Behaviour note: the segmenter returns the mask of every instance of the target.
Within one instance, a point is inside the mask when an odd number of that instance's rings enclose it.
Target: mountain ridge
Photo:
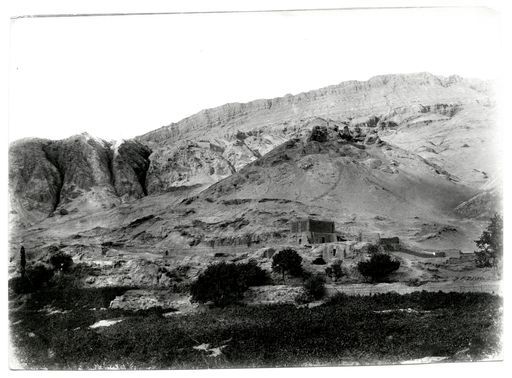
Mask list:
[[[131,139],[115,142],[95,138],[86,133],[55,141],[38,138],[11,142],[9,180],[11,204],[10,218],[15,220],[14,234],[38,227],[55,227],[54,234],[64,236],[74,232],[106,227],[112,237],[135,238],[133,242],[140,247],[154,242],[156,246],[194,246],[210,243],[204,237],[209,231],[215,240],[265,240],[273,238],[272,226],[284,236],[286,212],[302,216],[317,213],[332,218],[341,225],[355,218],[357,227],[398,232],[403,237],[416,241],[424,228],[453,229],[445,225],[467,217],[477,219],[487,215],[500,202],[485,191],[490,182],[497,179],[496,160],[492,153],[494,103],[491,85],[484,81],[453,76],[439,77],[426,73],[400,75],[381,75],[366,81],[349,81],[312,91],[266,100],[229,104],[199,112],[178,122]],[[246,174],[254,164],[262,164],[295,140],[306,141],[314,132],[327,135],[330,142],[323,146],[307,142],[302,148],[316,148],[324,152],[288,155],[291,172],[271,168],[250,186],[239,185],[234,196],[223,194],[216,205],[210,205],[205,194]],[[153,220],[135,235],[115,225],[122,219],[133,221],[151,215]],[[193,201],[196,196],[202,197],[203,209],[187,208],[186,201]],[[453,234],[449,240],[460,240],[471,231],[462,223],[457,238]],[[187,217],[194,220],[188,229],[176,229]],[[266,191],[247,203],[251,193],[261,187]],[[241,203],[236,212],[223,203]],[[376,216],[388,219],[389,227],[375,220]],[[315,169],[320,169],[316,180],[307,179]],[[279,206],[270,207],[265,198],[274,199]],[[234,218],[236,226],[215,227],[232,222]],[[447,212],[433,212],[434,206]],[[304,186],[292,180],[305,181]]]
[[[134,139],[139,139],[146,140],[155,134],[159,136],[168,134],[168,137],[175,135],[173,128],[179,127],[180,124],[187,124],[194,123],[195,119],[210,118],[212,113],[221,112],[229,113],[234,110],[249,108],[255,106],[261,109],[271,108],[272,104],[281,102],[286,100],[299,102],[305,98],[318,94],[337,93],[338,91],[353,87],[361,89],[366,86],[370,87],[380,85],[386,85],[398,79],[411,78],[420,83],[435,83],[444,87],[461,82],[467,82],[468,86],[472,86],[476,88],[481,87],[481,89],[475,91],[480,92],[483,87],[484,92],[489,90],[492,82],[475,78],[465,79],[457,75],[451,75],[447,77],[433,75],[427,72],[419,72],[421,73],[377,75],[365,81],[351,80],[341,82],[337,84],[303,92],[293,95],[289,94],[268,99],[258,99],[242,103],[238,102],[234,102],[202,110],[177,122],[172,123],[141,135]]]

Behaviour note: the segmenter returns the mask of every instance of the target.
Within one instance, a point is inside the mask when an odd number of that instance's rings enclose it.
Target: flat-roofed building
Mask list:
[[[291,222],[291,232],[296,241],[299,245],[310,244],[315,244],[337,242],[337,235],[335,231],[335,226],[333,221],[317,220],[309,218],[298,219]]]

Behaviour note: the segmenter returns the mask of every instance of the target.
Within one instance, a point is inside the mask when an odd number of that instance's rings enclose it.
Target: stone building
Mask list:
[[[379,245],[383,247],[385,251],[386,250],[398,250],[400,247],[400,242],[398,237],[390,237],[388,238],[380,238],[379,243]]]
[[[304,219],[299,219],[291,222],[291,232],[292,236],[299,245],[310,244],[315,244],[336,242],[338,240],[333,221],[316,220],[308,218]]]

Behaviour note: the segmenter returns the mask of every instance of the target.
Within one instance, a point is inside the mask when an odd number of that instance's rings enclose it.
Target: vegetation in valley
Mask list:
[[[130,312],[108,309],[109,302],[128,288],[84,289],[61,289],[47,288],[30,294],[22,308],[11,308],[11,341],[21,365],[33,368],[63,369],[108,367],[129,368],[206,368],[229,367],[270,367],[283,366],[389,363],[429,356],[447,356],[451,361],[483,358],[500,352],[501,316],[502,299],[498,296],[482,293],[441,293],[417,292],[405,295],[391,293],[368,296],[355,296],[337,295],[321,306],[312,308],[298,308],[292,305],[230,306],[187,315],[163,316],[162,310]],[[100,319],[123,319],[120,323],[104,328],[88,328]],[[211,353],[216,347],[221,353]]]

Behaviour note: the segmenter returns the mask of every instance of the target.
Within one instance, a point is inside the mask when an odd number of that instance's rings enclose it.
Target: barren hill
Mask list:
[[[465,221],[464,217],[478,218],[499,205],[499,196],[487,201],[482,200],[499,177],[494,150],[493,92],[487,83],[453,76],[445,78],[422,74],[377,76],[366,82],[352,81],[302,94],[241,104],[229,104],[202,112],[129,141],[113,143],[82,135],[59,141],[32,139],[17,141],[10,147],[10,170],[11,218],[14,222],[13,241],[22,239],[39,244],[74,237],[91,237],[91,243],[117,241],[127,248],[184,249],[284,240],[287,234],[287,223],[292,217],[310,215],[335,219],[338,228],[370,230],[400,235],[416,243],[447,246],[469,245],[479,230],[478,221]],[[310,135],[312,129],[326,131],[325,141]]]

